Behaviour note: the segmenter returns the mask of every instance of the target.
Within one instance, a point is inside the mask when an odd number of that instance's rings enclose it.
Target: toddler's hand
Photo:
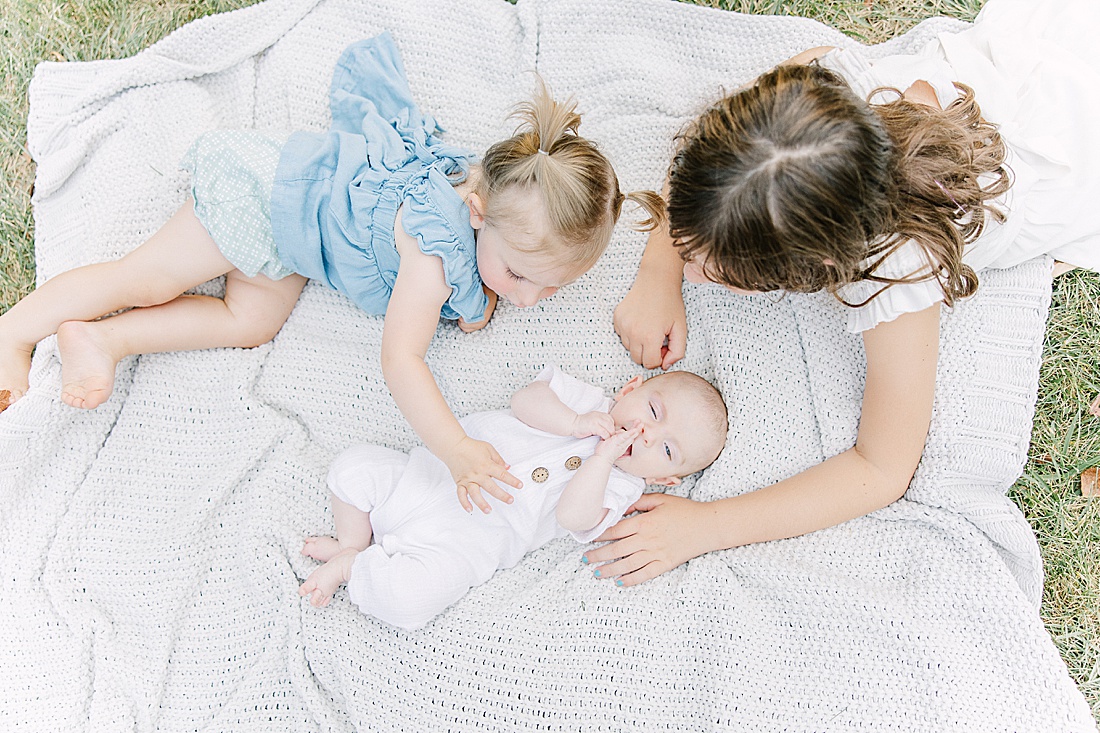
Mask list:
[[[471,333],[483,328],[488,324],[497,304],[498,296],[494,291],[483,285],[483,290],[488,298],[488,303],[481,320],[473,323],[470,323],[461,318],[458,321],[458,327],[465,333]]]
[[[522,483],[507,471],[508,466],[490,443],[472,439],[467,435],[444,456],[439,456],[448,467],[455,481],[459,503],[468,513],[473,511],[471,503],[475,504],[486,514],[492,510],[482,494],[482,490],[505,503],[512,503],[513,497],[497,484],[497,480],[517,489],[522,487]]]
[[[575,438],[583,438],[591,436],[597,436],[604,439],[609,438],[615,431],[614,419],[606,412],[595,411],[575,416],[571,434]]]
[[[617,431],[607,439],[600,441],[593,454],[605,458],[613,463],[620,458],[627,449],[640,434],[642,429],[640,421],[636,420],[633,426],[628,429]]]

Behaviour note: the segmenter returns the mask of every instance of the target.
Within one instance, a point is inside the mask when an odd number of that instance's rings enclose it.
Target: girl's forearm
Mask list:
[[[674,285],[678,291],[682,283],[684,263],[677,252],[668,231],[666,223],[651,233],[639,264],[638,277],[668,285]]]
[[[707,503],[704,526],[699,528],[709,550],[725,549],[758,542],[794,537],[836,525],[884,507],[899,499],[906,489],[896,476],[886,476],[853,448],[786,480],[752,492]]]

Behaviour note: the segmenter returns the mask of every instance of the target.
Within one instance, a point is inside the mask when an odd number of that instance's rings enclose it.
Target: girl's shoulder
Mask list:
[[[941,108],[944,108],[960,96],[954,85],[953,70],[931,45],[924,53],[895,55],[877,59],[869,59],[857,49],[834,48],[818,58],[817,63],[842,77],[859,97],[875,103],[889,102],[897,97],[893,92],[875,92],[881,88],[905,92],[915,85],[920,86],[922,82],[930,86]]]

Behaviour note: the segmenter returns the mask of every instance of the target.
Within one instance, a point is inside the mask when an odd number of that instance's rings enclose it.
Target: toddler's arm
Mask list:
[[[608,511],[604,504],[605,493],[614,462],[640,434],[641,428],[638,422],[628,430],[620,431],[599,443],[593,456],[580,466],[563,491],[556,509],[556,519],[563,528],[572,532],[582,532],[592,529],[603,521]]]
[[[492,445],[468,437],[445,401],[424,359],[438,324],[440,311],[450,294],[440,258],[423,253],[415,240],[402,230],[399,213],[395,236],[401,258],[397,279],[386,312],[382,346],[382,367],[385,380],[398,407],[429,450],[447,465],[456,483],[460,502],[467,511],[472,511],[470,500],[486,513],[491,509],[480,493],[484,491],[509,504],[513,499],[496,481],[518,488],[523,485],[507,471],[508,467]]]
[[[615,430],[614,422],[610,415],[604,412],[591,412],[580,415],[564,404],[551,387],[549,381],[537,380],[516,392],[511,399],[511,409],[518,419],[530,426],[553,434],[581,438],[595,435],[607,439]]]

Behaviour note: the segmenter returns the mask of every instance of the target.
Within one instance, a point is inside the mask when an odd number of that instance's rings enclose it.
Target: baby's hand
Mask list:
[[[481,320],[473,323],[470,323],[461,318],[458,321],[458,327],[465,333],[471,333],[483,328],[488,324],[497,304],[498,296],[494,291],[483,285],[483,290],[488,298],[488,303]]]
[[[604,439],[609,438],[615,431],[614,419],[606,412],[595,411],[575,416],[571,434],[575,438],[583,438],[591,436],[597,436]]]
[[[507,471],[509,467],[499,455],[493,446],[487,442],[475,440],[466,435],[446,456],[440,456],[451,472],[456,484],[458,499],[463,508],[468,512],[473,512],[471,501],[485,513],[489,513],[492,509],[482,495],[482,490],[505,503],[512,503],[513,497],[498,485],[497,480],[518,489],[522,487],[522,483]]]
[[[605,458],[613,463],[620,458],[631,444],[642,432],[641,422],[636,420],[632,427],[616,432],[608,438],[600,442],[596,448],[594,454]]]

